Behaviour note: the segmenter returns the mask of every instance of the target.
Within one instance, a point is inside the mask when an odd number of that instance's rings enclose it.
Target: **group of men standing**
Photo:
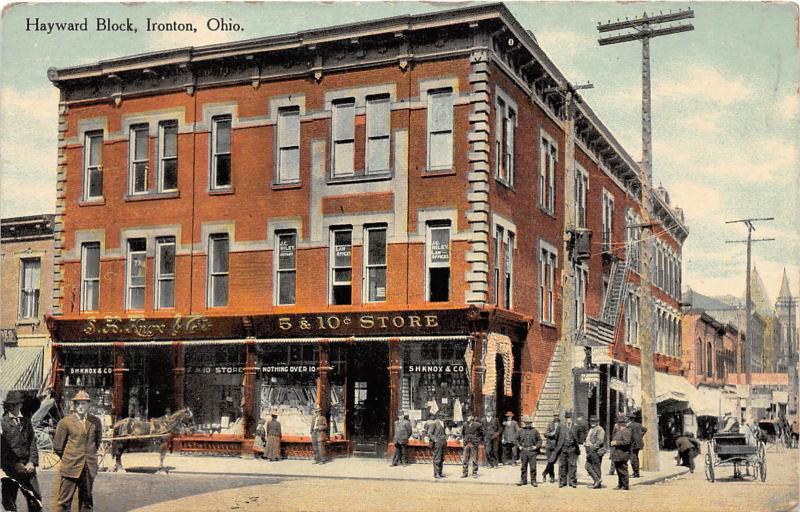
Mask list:
[[[71,509],[73,498],[77,491],[80,512],[90,512],[93,508],[92,492],[94,480],[98,470],[97,451],[102,440],[102,424],[100,419],[88,413],[90,397],[85,391],[79,391],[73,399],[73,411],[60,420],[57,426],[53,442],[54,451],[61,458],[58,468],[56,499],[58,511],[66,511]],[[36,471],[39,462],[37,444],[30,418],[22,413],[23,395],[16,391],[10,391],[4,402],[5,413],[2,419],[2,446],[0,450],[0,467],[6,475],[2,480],[2,505],[5,510],[16,511],[17,494],[21,491],[26,500],[29,512],[40,512],[43,507]]]

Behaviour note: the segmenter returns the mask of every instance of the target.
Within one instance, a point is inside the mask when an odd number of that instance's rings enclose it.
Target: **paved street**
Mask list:
[[[424,510],[485,510],[503,505],[546,507],[547,511],[570,510],[660,511],[728,511],[732,510],[781,512],[797,509],[798,489],[796,451],[768,455],[768,478],[766,482],[736,481],[731,478],[732,468],[719,468],[716,483],[706,482],[700,465],[695,475],[682,474],[651,485],[645,485],[654,475],[643,474],[629,492],[614,491],[615,478],[606,476],[607,488],[595,491],[583,486],[577,489],[559,489],[556,485],[542,484],[537,488],[513,486],[518,474],[517,468],[505,467],[495,470],[481,470],[481,479],[460,480],[460,466],[445,466],[446,481],[437,482],[427,478],[429,464],[400,468],[389,468],[381,461],[357,459],[340,460],[319,468],[305,461],[284,461],[277,465],[242,459],[199,457],[172,457],[173,464],[188,469],[197,466],[197,472],[182,473],[177,470],[168,476],[136,473],[101,473],[96,482],[95,503],[97,512],[118,512],[134,510],[141,512],[225,511],[282,510],[370,511],[407,509]],[[52,510],[51,502],[55,472],[43,471],[40,476],[48,510]],[[662,453],[662,469],[664,473],[682,469],[669,465],[669,453]],[[266,474],[249,476],[243,471],[247,468],[259,468]],[[276,474],[297,472],[294,467],[309,468],[306,475]],[[212,468],[218,471],[233,470],[231,475],[208,474]],[[323,504],[320,495],[329,497]],[[579,474],[581,484],[587,479]],[[205,466],[211,458],[214,465]],[[283,470],[275,469],[285,463]]]

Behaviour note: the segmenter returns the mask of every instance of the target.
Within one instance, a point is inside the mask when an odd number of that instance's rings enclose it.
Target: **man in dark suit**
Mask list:
[[[395,448],[392,460],[391,466],[397,466],[398,464],[405,465],[407,464],[407,455],[406,451],[409,439],[412,433],[412,428],[410,420],[405,415],[403,411],[399,411],[397,419],[394,423],[394,442]]]
[[[632,436],[631,431],[627,425],[626,419],[623,414],[618,414],[611,441],[611,452],[610,459],[613,464],[618,477],[618,486],[614,489],[619,490],[629,490],[628,461],[630,457],[632,441]]]
[[[487,467],[496,468],[498,467],[497,451],[497,445],[500,429],[500,424],[498,419],[491,414],[487,414],[482,421],[484,436],[484,441]]]
[[[312,417],[311,427],[310,431],[314,458],[314,464],[324,464],[327,462],[325,450],[325,445],[329,430],[329,424],[319,405],[316,405]]]
[[[74,412],[61,419],[57,426],[53,443],[55,453],[61,458],[57,496],[58,507],[61,512],[69,512],[76,488],[78,492],[80,512],[89,512],[93,510],[92,488],[98,468],[97,459],[97,451],[102,440],[102,424],[100,419],[87,413],[91,397],[84,391],[79,391],[73,398]]]
[[[559,454],[558,462],[559,464],[559,488],[564,487],[568,485],[573,488],[577,487],[577,464],[579,453],[579,443],[578,439],[580,434],[579,427],[572,423],[571,412],[565,413],[565,426],[561,429],[562,434],[557,440],[556,450]]]
[[[631,453],[630,458],[632,473],[632,478],[639,478],[640,476],[639,452],[644,446],[643,436],[647,432],[647,428],[637,421],[637,417],[636,412],[630,412],[628,416],[629,420],[628,427],[630,430],[632,436]]]
[[[22,405],[24,397],[19,391],[10,391],[6,398],[4,406],[6,412],[2,418],[2,434],[0,450],[0,466],[8,477],[2,479],[2,505],[4,510],[11,511],[17,511],[16,502],[18,490],[21,490],[27,502],[28,511],[42,511],[41,495],[35,469],[38,465],[38,452],[36,440],[30,420],[22,414]]]
[[[472,474],[473,478],[477,478],[478,466],[478,451],[479,445],[483,437],[483,425],[471,413],[462,428],[463,440],[462,465],[462,478],[467,478],[470,464],[472,467]]]
[[[701,447],[700,443],[691,432],[688,432],[683,434],[676,439],[676,446],[680,460],[680,464],[689,468],[691,473],[694,473],[695,465],[694,460],[701,451]]]
[[[443,421],[437,415],[428,425],[427,430],[427,434],[432,452],[432,461],[435,479],[446,478],[443,474],[443,466],[447,437]]]
[[[586,461],[585,468],[593,480],[591,488],[596,489],[602,488],[602,469],[601,471],[602,458],[606,451],[605,444],[605,431],[599,424],[597,416],[591,416],[589,421],[591,428],[584,442],[586,457]]]
[[[543,473],[543,482],[545,482],[548,476],[550,477],[550,483],[555,483],[555,464],[558,459],[558,455],[555,451],[558,437],[561,435],[559,431],[562,429],[560,422],[560,417],[558,413],[555,413],[553,419],[545,432],[546,446],[546,453],[547,461],[545,469]]]
[[[522,486],[527,484],[528,470],[530,473],[530,482],[532,486],[537,487],[537,473],[536,460],[541,444],[541,438],[537,429],[533,428],[533,419],[529,416],[523,416],[522,420],[523,426],[519,431],[517,437],[517,446],[519,450],[521,465],[520,476],[520,480],[517,485]]]
[[[503,428],[501,437],[502,449],[502,463],[510,465],[516,465],[518,460],[517,443],[517,436],[520,429],[518,423],[513,419],[514,415],[510,410],[506,414],[506,420],[503,424]]]

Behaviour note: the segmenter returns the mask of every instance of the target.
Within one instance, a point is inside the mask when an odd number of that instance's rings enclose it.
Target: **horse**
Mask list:
[[[160,458],[158,473],[165,472],[164,461],[167,451],[172,452],[172,443],[175,436],[190,430],[192,425],[192,411],[188,408],[184,408],[176,412],[162,417],[146,420],[137,419],[128,417],[118,421],[112,425],[113,438],[122,437],[154,436],[149,438],[139,439],[128,439],[112,440],[112,449],[115,459],[115,464],[113,471],[125,471],[122,462],[122,454],[129,449],[131,444],[146,444],[152,441],[160,442],[159,450]]]

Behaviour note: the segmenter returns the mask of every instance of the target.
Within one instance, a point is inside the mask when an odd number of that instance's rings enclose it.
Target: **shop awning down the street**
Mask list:
[[[43,368],[43,351],[41,347],[10,347],[5,352],[5,357],[0,359],[0,389],[5,391],[16,390],[24,391],[29,390],[38,390],[41,383]]]
[[[682,410],[690,410],[697,416],[721,416],[730,411],[731,407],[729,400],[723,394],[721,390],[704,386],[696,389],[688,380],[681,376],[656,372],[656,400],[660,412],[676,412]],[[633,401],[638,408],[641,404],[641,373],[640,368],[632,365],[628,367],[628,381],[626,387],[626,396]]]

